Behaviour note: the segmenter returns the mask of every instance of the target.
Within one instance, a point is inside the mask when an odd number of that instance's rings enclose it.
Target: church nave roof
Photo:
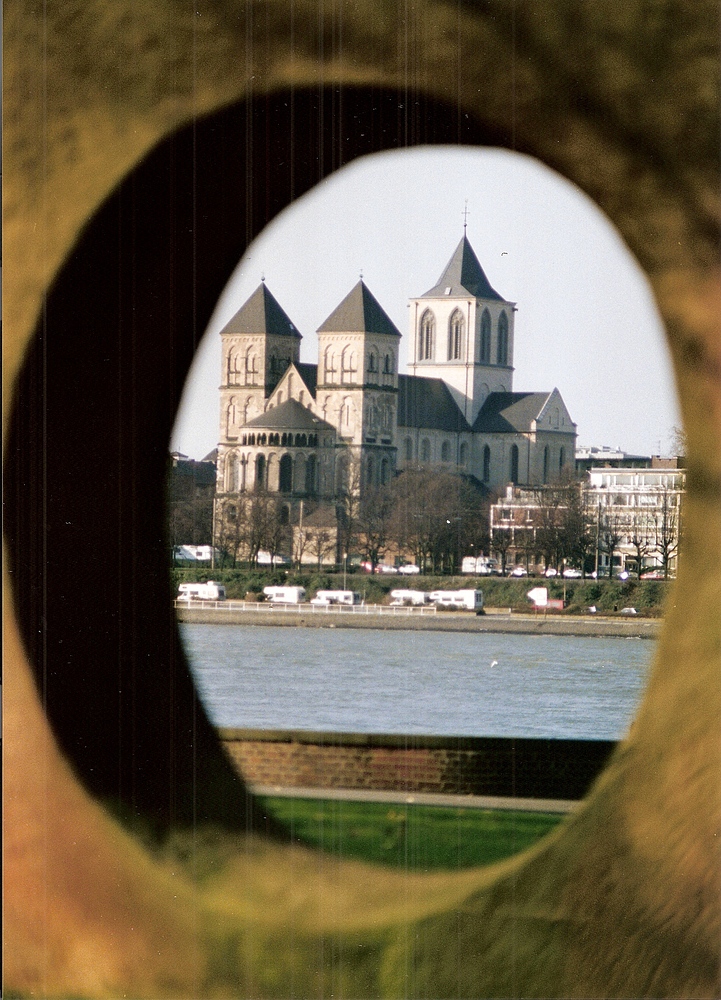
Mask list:
[[[547,392],[492,392],[485,400],[477,416],[473,426],[474,432],[497,433],[514,433],[530,431],[532,422],[538,418],[551,393]]]
[[[447,431],[469,431],[470,427],[454,399],[446,383],[441,379],[399,374],[398,382],[397,422],[399,427],[412,428],[423,428]]]

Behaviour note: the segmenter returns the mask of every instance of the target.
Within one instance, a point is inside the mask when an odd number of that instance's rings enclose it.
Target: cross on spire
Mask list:
[[[467,224],[467,217],[469,213],[467,206],[468,205],[468,201],[466,198],[465,205],[463,213],[464,221],[464,226],[463,224],[464,231],[464,235],[465,235]]]

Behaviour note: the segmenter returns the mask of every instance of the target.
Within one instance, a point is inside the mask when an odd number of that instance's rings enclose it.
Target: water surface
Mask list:
[[[180,625],[198,688],[214,724],[225,727],[317,730],[324,731],[438,735],[618,739],[625,734],[642,694],[655,644],[643,639],[400,631],[191,624]]]

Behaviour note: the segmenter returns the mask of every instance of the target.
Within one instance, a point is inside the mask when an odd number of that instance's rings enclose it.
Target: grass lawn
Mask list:
[[[263,800],[270,812],[290,829],[292,839],[339,856],[421,871],[458,869],[497,862],[529,847],[554,828],[563,817],[551,814],[414,805],[268,797]]]

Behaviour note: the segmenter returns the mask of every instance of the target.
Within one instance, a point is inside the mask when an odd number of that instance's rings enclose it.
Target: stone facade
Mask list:
[[[400,333],[361,279],[318,329],[318,365],[299,362],[300,333],[263,282],[221,332],[223,376],[221,389],[217,484],[219,496],[263,487],[290,497],[331,501],[341,493],[386,484],[407,466],[425,465],[474,477],[491,491],[510,483],[545,483],[573,470],[576,428],[557,389],[547,392],[513,392],[514,303],[502,298],[490,285],[465,234],[434,288],[409,302],[410,374],[398,374]]]

